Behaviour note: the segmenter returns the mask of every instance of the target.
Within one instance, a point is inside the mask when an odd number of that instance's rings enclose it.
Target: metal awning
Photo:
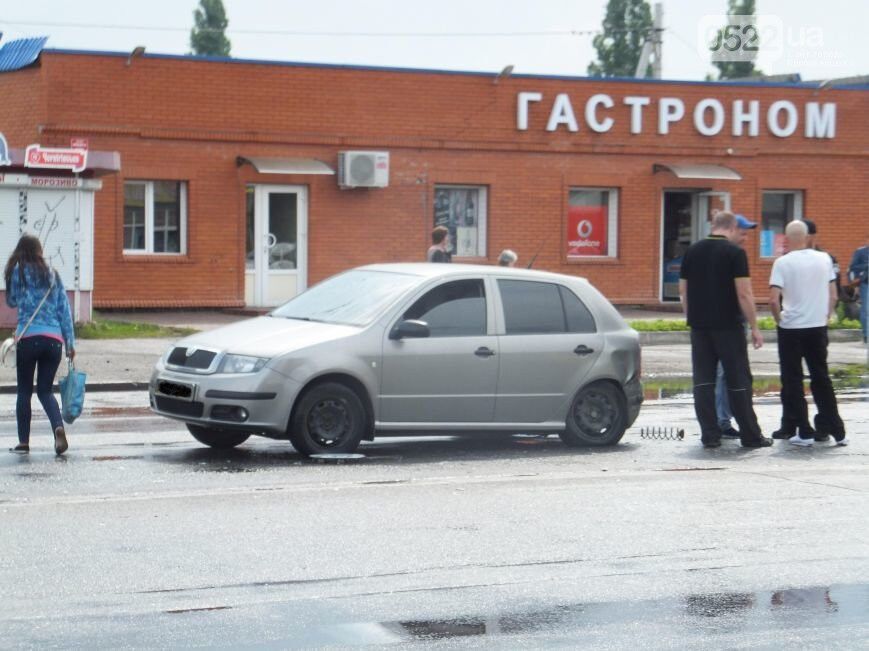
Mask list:
[[[735,171],[722,165],[710,164],[681,164],[655,163],[653,166],[653,173],[664,171],[669,171],[677,177],[683,179],[738,180],[742,180],[741,175]]]
[[[273,174],[297,174],[320,175],[334,175],[335,171],[327,164],[319,160],[311,158],[286,158],[252,157],[237,156],[237,166],[249,163],[260,173]]]

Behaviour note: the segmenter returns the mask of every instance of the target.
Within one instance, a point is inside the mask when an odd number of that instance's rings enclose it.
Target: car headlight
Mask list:
[[[226,354],[223,359],[218,370],[219,373],[234,373],[238,374],[245,373],[253,373],[262,369],[268,361],[268,359],[251,356],[231,354]]]

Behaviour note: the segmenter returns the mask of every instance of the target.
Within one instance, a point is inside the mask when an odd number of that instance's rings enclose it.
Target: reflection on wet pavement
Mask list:
[[[597,639],[603,633],[610,635],[610,644],[618,647],[619,633],[606,629],[613,626],[634,640],[642,639],[636,635],[650,626],[661,641],[669,639],[687,642],[683,635],[701,635],[711,645],[717,636],[754,635],[781,629],[791,632],[803,628],[866,626],[869,609],[869,584],[780,589],[768,592],[745,592],[692,594],[679,599],[566,605],[546,610],[488,616],[474,616],[445,619],[407,620],[379,623],[380,627],[406,641],[428,641],[471,636],[503,636],[536,633],[535,639],[569,637],[578,644],[587,637]],[[360,638],[356,644],[374,643]]]

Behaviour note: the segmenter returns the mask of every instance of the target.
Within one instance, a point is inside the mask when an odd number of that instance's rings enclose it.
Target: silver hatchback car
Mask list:
[[[537,271],[489,266],[408,263],[371,265],[350,270],[323,281],[267,315],[187,337],[171,347],[157,363],[150,382],[150,403],[154,412],[185,422],[193,437],[207,445],[220,448],[238,446],[252,434],[289,440],[300,453],[351,452],[364,440],[387,434],[471,433],[486,431],[558,433],[567,445],[613,445],[637,417],[642,400],[639,338],[602,294],[582,278]]]

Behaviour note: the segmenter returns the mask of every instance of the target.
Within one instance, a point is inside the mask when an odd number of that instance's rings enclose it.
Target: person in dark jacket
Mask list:
[[[438,226],[433,229],[431,234],[432,244],[427,253],[427,261],[431,262],[446,263],[451,262],[451,255],[449,251],[450,238],[449,237],[449,230],[443,226]]]
[[[866,232],[866,245],[856,249],[853,255],[849,268],[849,284],[858,287],[861,305],[859,314],[862,330],[863,342],[867,344],[867,331],[869,331],[869,232]]]
[[[16,410],[19,444],[10,451],[26,455],[29,451],[31,416],[31,404],[35,372],[36,376],[36,393],[50,422],[54,437],[55,453],[61,455],[69,448],[58,404],[52,392],[55,376],[61,360],[63,345],[70,360],[75,357],[75,341],[70,307],[65,290],[58,274],[50,268],[43,257],[41,243],[34,235],[23,235],[7,262],[4,275],[7,305],[17,309],[16,347],[17,389]]]

